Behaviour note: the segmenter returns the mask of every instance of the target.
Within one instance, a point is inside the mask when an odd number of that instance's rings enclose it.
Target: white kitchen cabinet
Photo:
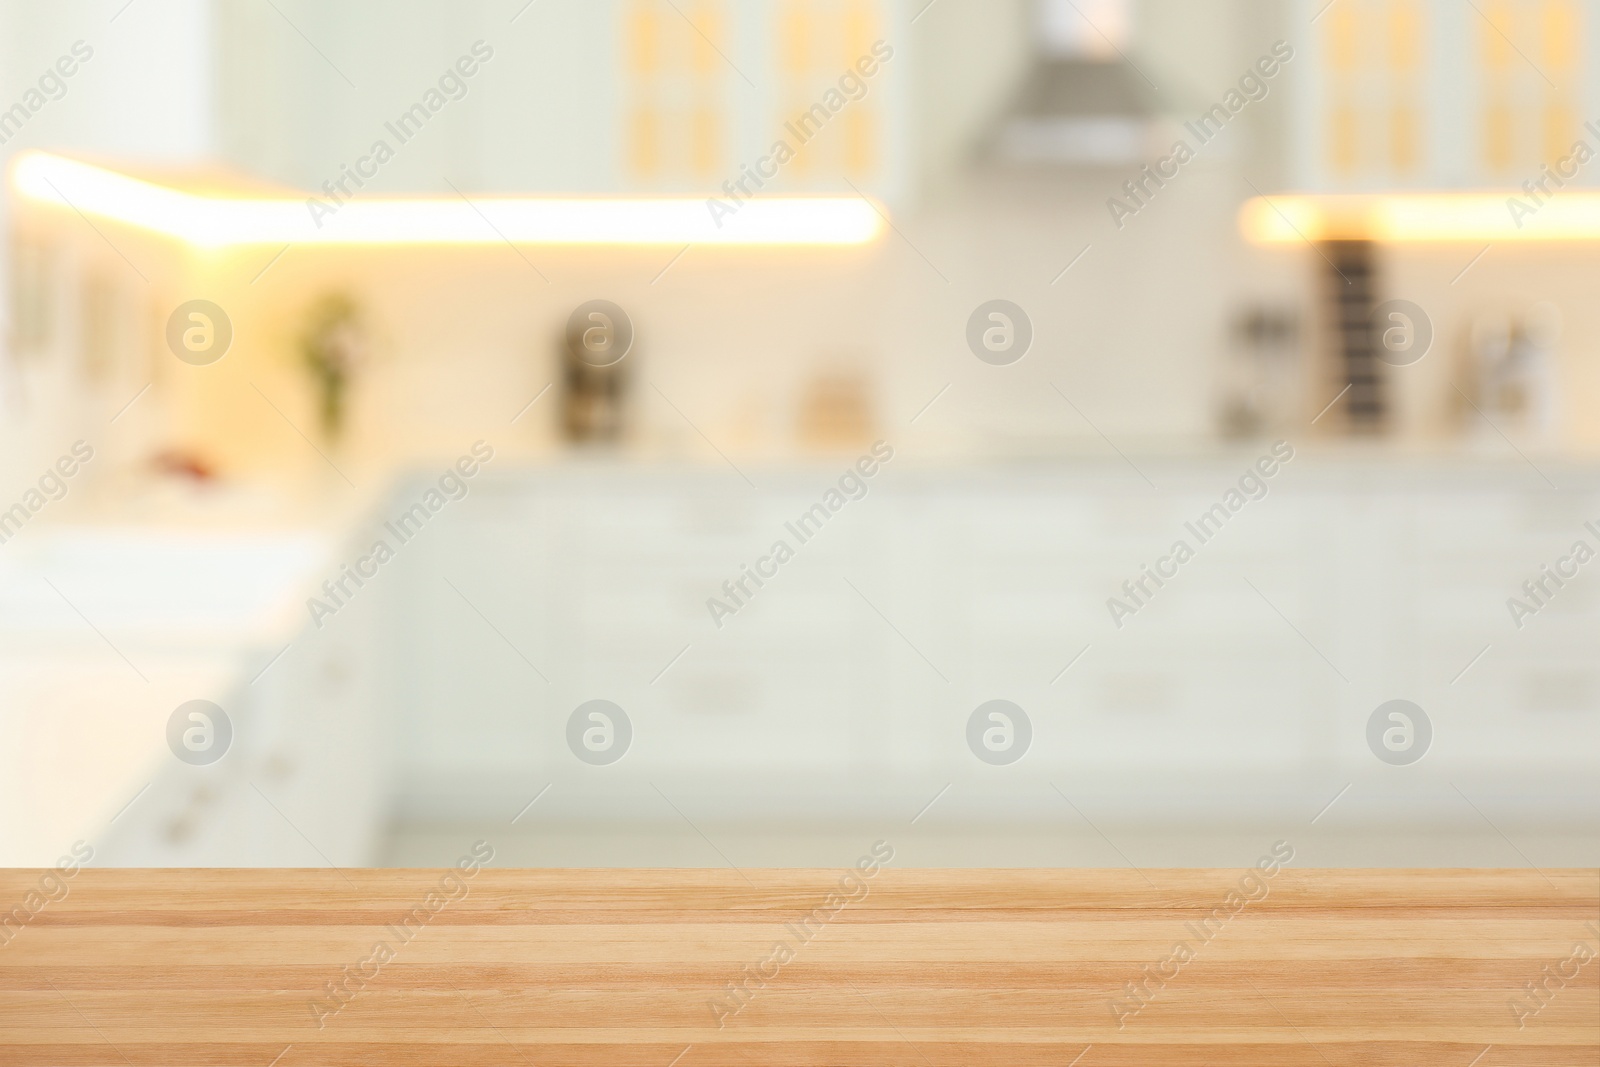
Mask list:
[[[910,8],[904,0],[601,0],[573,5],[467,2],[394,17],[389,5],[366,0],[331,5],[283,0],[284,14],[232,4],[216,7],[217,68],[226,154],[247,170],[316,191],[384,139],[394,153],[373,184],[389,193],[426,191],[453,195],[445,179],[468,191],[725,196],[724,182],[745,183],[744,197],[759,189],[749,173],[761,172],[761,193],[854,195],[851,185],[892,202],[903,192],[910,149]],[[420,132],[402,142],[389,126],[431,90],[439,103]],[[292,19],[328,58],[307,67],[305,40],[287,31],[282,19]],[[438,81],[463,56],[475,72],[440,91]],[[778,142],[787,143],[794,158],[774,154]],[[373,47],[374,26],[382,27],[382,47]],[[865,61],[875,73],[862,79],[857,65]]]
[[[909,815],[948,783],[1005,817],[1034,816],[1053,783],[1139,818],[1216,811],[1316,810],[1348,782],[1366,805],[1422,789],[1442,814],[1477,818],[1450,787],[1510,789],[1523,807],[1559,813],[1586,790],[1600,746],[1600,675],[1589,652],[1600,571],[1582,573],[1520,631],[1511,624],[1504,599],[1579,536],[1600,495],[1585,473],[1560,471],[1560,496],[1508,468],[1384,469],[1305,457],[1242,510],[1119,629],[1105,606],[1236,481],[1242,462],[1147,463],[1158,493],[1120,467],[1079,461],[1025,474],[888,467],[805,545],[787,527],[839,477],[829,465],[759,471],[759,492],[723,468],[591,464],[491,473],[432,523],[322,630],[308,626],[264,676],[249,682],[278,649],[255,647],[223,703],[235,717],[235,748],[214,767],[192,768],[164,756],[153,785],[105,835],[105,863],[351,865],[369,860],[385,819],[511,818],[549,784],[540,819],[675,817],[665,803],[731,818]],[[1414,767],[1381,764],[1366,745],[1366,719],[1390,699],[1415,700],[1433,721],[1433,749]],[[972,709],[995,698],[1023,706],[1033,723],[1032,749],[1012,766],[981,765],[965,745]],[[632,748],[614,765],[584,764],[566,746],[567,717],[592,698],[618,702],[633,723]],[[705,603],[781,537],[797,551],[719,630]],[[410,482],[397,486],[384,514],[417,495]]]
[[[308,625],[280,655],[281,647],[257,646],[235,660],[233,685],[215,698],[231,721],[233,736],[227,753],[214,764],[192,766],[161,750],[149,764],[149,787],[94,840],[101,865],[173,866],[358,866],[374,861],[389,807],[388,757],[375,661],[379,598],[355,598],[320,630]]]
[[[1503,599],[1558,546],[1594,496],[1575,491],[1556,509],[1516,471],[1463,469],[1421,499],[1416,474],[1298,459],[1119,630],[1105,603],[1170,545],[1238,476],[1231,464],[1152,465],[1163,491],[1151,492],[1124,469],[1080,463],[1018,477],[986,471],[886,471],[719,631],[704,606],[837,476],[825,467],[761,474],[758,494],[725,470],[593,466],[503,475],[463,506],[416,567],[431,608],[407,612],[411,653],[395,666],[415,734],[400,758],[408,781],[450,786],[468,810],[496,791],[557,782],[588,811],[625,811],[661,783],[743,811],[804,815],[890,793],[933,793],[948,780],[1066,782],[1117,797],[1144,781],[1136,801],[1158,813],[1202,795],[1242,804],[1357,779],[1382,787],[1408,772],[1443,784],[1451,773],[1505,776],[1551,765],[1570,775],[1591,767],[1598,723],[1591,694],[1599,691],[1582,642],[1594,595],[1578,592],[1540,616],[1537,640],[1508,626]],[[1365,721],[1380,702],[1415,699],[1435,721],[1435,749],[1413,770],[1380,764],[1366,747]],[[965,747],[966,716],[989,699],[1015,700],[1034,721],[1033,749],[1014,768],[980,768]],[[564,746],[565,719],[582,700],[618,701],[635,722],[634,749],[607,768],[582,766]],[[544,683],[432,571],[445,561],[478,609],[548,676]],[[1460,684],[1450,682],[1485,643],[1494,647]]]
[[[1297,55],[1286,67],[1293,86],[1295,120],[1290,125],[1297,187],[1332,192],[1479,187],[1514,189],[1544,177],[1540,165],[1566,159],[1577,140],[1596,150],[1600,140],[1584,126],[1600,101],[1592,68],[1600,33],[1600,6],[1592,0],[1501,0],[1484,4],[1462,4],[1441,0],[1299,0],[1294,25],[1307,28],[1292,36]],[[1588,169],[1568,163],[1567,181],[1594,185]]]

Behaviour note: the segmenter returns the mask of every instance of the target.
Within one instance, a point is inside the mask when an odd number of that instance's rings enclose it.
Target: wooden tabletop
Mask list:
[[[1053,1065],[1305,1065],[1309,1067],[1481,1067],[1600,1064],[1600,872],[1592,870],[1279,870],[1270,877],[1223,870],[902,870],[886,867],[855,874],[821,870],[429,870],[84,870],[59,883],[34,870],[0,872],[0,907],[12,909],[0,938],[0,1065],[465,1065],[703,1067],[714,1065]]]

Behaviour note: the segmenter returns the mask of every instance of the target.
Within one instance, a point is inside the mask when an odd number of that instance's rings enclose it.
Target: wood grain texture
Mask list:
[[[1571,963],[1577,945],[1600,949],[1600,871],[1283,870],[1266,883],[1266,896],[1215,918],[1243,871],[883,870],[864,882],[865,894],[823,920],[815,910],[839,887],[839,870],[483,870],[435,899],[443,872],[419,870],[83,870],[0,946],[0,1065],[399,1065],[415,1064],[658,1067],[869,1065],[873,1067],[1219,1065],[1342,1067],[1600,1064],[1600,962]],[[0,909],[25,901],[45,872],[0,871]],[[749,967],[766,971],[735,1015],[729,988]],[[1519,1021],[1510,1004],[1544,980],[1543,1008]],[[1145,981],[1145,1007],[1119,1021],[1110,1004],[1135,1004],[1125,983]],[[1182,941],[1193,953],[1180,967],[1161,964]],[[381,942],[393,952],[380,966],[359,967]],[[366,975],[329,997],[349,966]],[[776,943],[790,945],[792,960],[770,965]],[[787,925],[813,915],[809,941]],[[409,941],[394,924],[414,916]]]

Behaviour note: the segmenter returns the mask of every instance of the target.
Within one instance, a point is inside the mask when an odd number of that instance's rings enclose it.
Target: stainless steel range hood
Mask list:
[[[1070,165],[1115,165],[1142,159],[1150,147],[1161,105],[1155,88],[1126,56],[1132,45],[1133,4],[1128,0],[1036,0],[1037,52],[1010,107],[997,122],[989,140],[993,155],[1005,163]]]
[[[1144,158],[1160,114],[1157,93],[1127,61],[1042,56],[1030,70],[1015,102],[998,123],[993,142],[995,154],[1005,162],[1068,165],[1105,165],[1131,162]]]

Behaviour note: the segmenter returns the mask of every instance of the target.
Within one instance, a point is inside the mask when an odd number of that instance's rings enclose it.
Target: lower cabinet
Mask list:
[[[358,866],[375,862],[390,803],[375,651],[376,606],[355,601],[322,629],[307,626],[286,648],[256,648],[240,659],[236,686],[219,701],[233,735],[220,759],[196,766],[164,753],[157,759],[149,787],[113,822],[97,846],[97,864],[139,866]]]
[[[668,784],[752,812],[767,802],[797,816],[961,779],[1032,782],[1015,803],[1036,805],[1051,781],[1178,810],[1201,794],[1253,803],[1303,789],[1319,794],[1353,779],[1395,780],[1367,743],[1367,720],[1387,700],[1412,700],[1431,718],[1433,750],[1410,773],[1446,781],[1452,773],[1509,780],[1549,767],[1575,775],[1594,768],[1600,672],[1585,649],[1596,600],[1576,587],[1519,633],[1505,608],[1524,576],[1570,545],[1599,495],[1574,474],[1560,508],[1513,470],[1423,472],[1301,460],[1273,479],[1269,491],[1219,518],[1239,473],[1226,461],[1146,466],[1158,492],[1124,469],[1085,463],[1027,475],[886,468],[863,499],[847,501],[805,540],[792,526],[833,484],[827,468],[762,473],[758,492],[728,471],[672,470],[653,477],[606,467],[510,477],[468,500],[408,575],[425,610],[408,613],[405,660],[393,663],[408,725],[399,758],[402,778],[495,797],[514,811],[548,781],[589,796],[572,811],[603,814]],[[609,699],[626,710],[634,732],[627,759],[596,769],[567,749],[567,719],[582,702]],[[999,769],[973,758],[968,719],[988,700],[1013,701],[1030,719],[1027,759]],[[749,576],[780,540],[794,555]]]
[[[1147,465],[1159,493],[1122,469],[1087,464],[1030,475],[886,470],[857,498],[796,529],[838,478],[825,468],[762,472],[760,492],[721,469],[565,468],[486,480],[432,524],[340,613],[242,661],[227,709],[236,731],[230,752],[209,767],[166,760],[147,792],[111,827],[105,863],[355,865],[373,860],[387,818],[511,818],[548,784],[542,819],[676,817],[668,803],[729,818],[910,815],[949,782],[1019,818],[1056,802],[1052,786],[1133,816],[1168,818],[1205,809],[1314,812],[1347,782],[1366,782],[1356,797],[1421,781],[1452,802],[1456,782],[1532,804],[1592,778],[1600,745],[1600,667],[1592,654],[1600,571],[1572,578],[1526,618],[1507,609],[1527,579],[1571,549],[1600,496],[1571,474],[1557,503],[1503,471],[1461,471],[1451,480],[1306,462],[1212,528],[1195,528],[1236,481],[1228,464]],[[1425,760],[1398,766],[1375,753],[1368,724],[1380,707],[1398,699],[1422,709],[1430,736]],[[589,700],[613,701],[628,718],[625,757],[596,762],[571,747],[569,719]],[[1022,709],[1025,757],[987,761],[974,750],[973,714],[993,700]],[[1453,482],[1419,494],[1413,482]]]

